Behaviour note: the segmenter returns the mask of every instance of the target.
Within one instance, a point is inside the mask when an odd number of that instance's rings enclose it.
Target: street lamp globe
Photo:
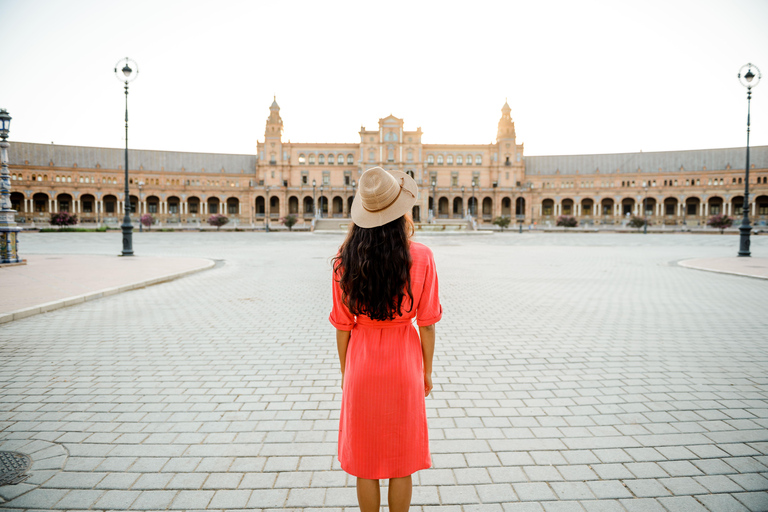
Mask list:
[[[119,60],[115,66],[115,74],[118,80],[127,84],[137,78],[139,70],[136,62],[127,57],[126,58]]]
[[[12,117],[8,113],[6,109],[0,109],[0,137],[3,141],[7,140],[10,130],[10,124]]]
[[[761,78],[761,73],[759,69],[754,65],[749,63],[741,67],[738,76],[741,84],[749,89],[755,87],[760,82]]]

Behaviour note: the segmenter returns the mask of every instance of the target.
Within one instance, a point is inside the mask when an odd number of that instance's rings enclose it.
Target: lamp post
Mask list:
[[[0,229],[0,264],[21,263],[26,262],[18,257],[18,233],[21,229],[16,226],[15,217],[16,211],[12,209],[12,205],[10,197],[10,175],[8,165],[8,151],[10,144],[6,141],[10,131],[10,124],[11,118],[6,109],[0,109]]]
[[[316,181],[314,178],[312,182],[313,192],[313,213],[315,218],[317,218],[317,211],[316,190]]]
[[[472,189],[472,203],[470,207],[470,216],[471,218],[474,214],[476,217],[476,204],[475,193],[476,181],[473,179],[471,183]],[[474,213],[473,210],[473,206],[474,208]]]
[[[354,200],[356,192],[356,180],[352,180],[352,193],[353,203],[354,201]],[[351,218],[351,209],[349,209],[349,215]]]
[[[757,85],[762,77],[760,71],[754,64],[749,63],[740,69],[738,76],[741,84],[747,88],[748,109],[747,124],[746,167],[745,165],[745,190],[744,194],[742,223],[739,228],[740,234],[740,244],[738,256],[743,257],[747,257],[751,256],[750,247],[750,237],[751,227],[749,221],[749,159],[750,155],[749,150],[750,122],[751,96],[751,89]]]
[[[139,215],[140,232],[143,232],[143,226],[141,210],[142,196],[142,188],[144,184],[145,183],[141,181],[139,182],[138,183],[139,197],[139,201],[137,207],[137,208]]]
[[[270,187],[267,185],[265,188],[266,193],[265,204],[265,232],[269,234],[269,218],[271,214],[271,203],[269,195],[270,191]]]
[[[643,203],[644,225],[644,234],[647,234],[647,227],[648,223],[647,214],[647,200],[648,188],[647,183],[644,187],[645,195]]]
[[[465,218],[466,216],[464,204],[464,200],[465,188],[464,186],[461,187],[462,197],[462,210],[461,212],[462,218]]]
[[[432,217],[433,223],[436,217],[437,208],[436,187],[436,179],[432,179],[431,183],[433,195],[433,202]]]
[[[133,256],[132,239],[133,228],[131,223],[130,214],[129,180],[128,167],[128,96],[129,82],[135,80],[138,74],[138,67],[136,62],[126,57],[118,62],[114,69],[115,74],[118,80],[124,83],[125,97],[125,152],[124,159],[125,163],[124,168],[125,192],[124,208],[125,212],[122,227],[121,225],[123,236],[122,241],[123,245],[122,256]]]
[[[319,207],[319,214],[320,218],[323,218],[323,192],[324,186],[321,182],[320,188]]]

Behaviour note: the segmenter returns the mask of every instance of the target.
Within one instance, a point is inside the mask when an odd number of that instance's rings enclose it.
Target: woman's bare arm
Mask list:
[[[433,324],[428,326],[419,326],[419,331],[421,342],[423,357],[424,376],[425,386],[425,397],[429,395],[432,389],[432,363],[435,345],[435,325]]]
[[[340,368],[342,376],[342,388],[343,390],[345,367],[347,347],[349,342],[351,331],[345,331],[337,329],[336,332],[337,347],[340,363]]]

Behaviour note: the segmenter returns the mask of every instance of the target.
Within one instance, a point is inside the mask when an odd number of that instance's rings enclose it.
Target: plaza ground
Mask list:
[[[435,253],[445,314],[438,327],[433,396],[427,400],[434,468],[416,474],[412,511],[768,511],[768,353],[768,281],[678,267],[680,259],[733,257],[739,243],[736,236],[686,235],[504,233],[485,236],[421,236]],[[354,479],[342,473],[335,458],[340,391],[334,332],[327,320],[330,304],[330,260],[343,237],[303,233],[136,233],[133,250],[143,257],[216,259],[217,267],[168,282],[0,325],[0,449],[33,454],[32,477],[25,483],[0,488],[4,509],[77,510],[356,510]],[[114,255],[120,252],[119,233],[24,233],[20,252],[30,255]],[[753,237],[753,256],[768,257],[768,237]]]

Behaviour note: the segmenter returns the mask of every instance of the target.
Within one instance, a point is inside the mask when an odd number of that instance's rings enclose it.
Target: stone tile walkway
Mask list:
[[[768,511],[768,349],[765,309],[768,290],[763,280],[683,269],[675,263],[681,259],[730,257],[734,238],[685,235],[501,235],[482,237],[423,237],[436,254],[445,316],[438,329],[433,396],[427,401],[434,468],[416,474],[412,511]],[[136,253],[148,256],[224,259],[225,264],[207,272],[0,325],[0,448],[37,453],[28,487],[0,487],[6,510],[356,510],[354,479],[341,472],[335,457],[340,390],[333,329],[326,321],[330,303],[330,258],[342,238],[298,233],[155,233],[137,238]],[[26,254],[112,254],[120,238],[75,233],[53,245],[45,234],[25,234]],[[768,244],[755,236],[754,257],[768,257]]]

